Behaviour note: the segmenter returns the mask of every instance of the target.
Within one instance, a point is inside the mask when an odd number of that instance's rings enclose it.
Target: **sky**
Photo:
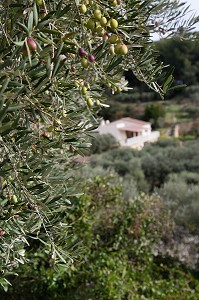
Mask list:
[[[182,0],[179,2],[186,2],[185,7],[189,6],[190,5],[189,9],[190,13],[186,15],[186,16],[182,18],[184,19],[188,19],[187,20],[193,15],[194,12],[196,16],[199,16],[199,0]],[[155,32],[152,36],[152,39],[155,40],[155,41],[160,39],[160,35],[156,33]],[[195,25],[195,27],[196,31],[199,31],[199,23]]]
[[[190,0],[186,1],[188,5],[190,4],[192,9],[196,10],[198,13],[199,15],[199,1],[197,0]]]
[[[199,0],[189,0],[185,1],[182,1],[187,3],[187,5],[190,5],[190,10],[191,10],[195,11],[196,15],[199,15]],[[196,26],[196,27],[199,32],[199,22]]]

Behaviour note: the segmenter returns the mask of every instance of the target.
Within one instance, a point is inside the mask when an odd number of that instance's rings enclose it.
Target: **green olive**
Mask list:
[[[43,6],[43,0],[37,0],[36,3],[38,6]]]
[[[91,19],[89,19],[86,24],[86,27],[89,29],[93,30],[95,27],[95,22]]]
[[[84,58],[82,58],[81,63],[82,67],[84,68],[88,68],[89,64],[88,60]]]
[[[16,204],[18,201],[17,196],[16,195],[12,195],[11,200],[12,203]]]
[[[88,106],[91,107],[94,105],[94,104],[91,98],[87,98],[86,101]]]
[[[85,14],[87,10],[87,8],[85,4],[82,4],[80,8],[80,12],[83,14]]]
[[[120,50],[122,45],[123,44],[119,43],[115,45],[115,53],[117,54],[121,54]]]
[[[122,55],[126,55],[128,52],[128,47],[124,44],[122,44],[120,48],[120,54]]]
[[[97,99],[96,102],[97,105],[99,106],[101,103],[99,99]]]
[[[107,20],[106,17],[102,17],[100,20],[100,22],[101,26],[105,26],[107,24]]]
[[[94,18],[99,21],[101,19],[102,15],[100,10],[98,9],[97,8],[94,12]]]
[[[105,34],[105,30],[100,26],[96,27],[96,32],[101,36],[103,36]]]
[[[110,24],[111,28],[113,29],[117,29],[118,25],[118,21],[115,19],[111,19]]]
[[[112,44],[110,47],[110,52],[111,54],[115,54],[115,48]]]
[[[109,38],[108,41],[112,44],[116,43],[118,40],[118,36],[116,34],[112,34]]]
[[[110,5],[114,7],[117,6],[118,2],[117,4],[117,0],[111,0],[110,3]]]
[[[86,95],[87,91],[87,87],[85,86],[83,86],[81,90],[81,93],[84,95]]]

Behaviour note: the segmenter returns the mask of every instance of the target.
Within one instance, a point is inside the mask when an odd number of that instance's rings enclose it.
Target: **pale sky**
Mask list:
[[[190,10],[193,10],[193,12],[196,12],[196,15],[199,16],[199,0],[188,0],[186,1],[187,5],[190,5]],[[196,27],[199,32],[199,22],[196,26]]]
[[[190,17],[191,16],[195,13],[196,16],[199,16],[199,0],[188,0],[186,1],[182,0],[179,2],[186,2],[185,6],[189,6],[190,4],[189,12],[190,10],[190,13],[186,15],[183,19],[184,19],[188,20]],[[158,40],[160,39],[160,35],[156,33],[155,32],[152,36],[153,41],[154,40]],[[199,31],[199,24],[198,22],[195,26],[195,30],[198,31]],[[162,36],[163,38],[166,36]]]
[[[197,0],[188,0],[186,1],[188,5],[190,4],[192,9],[196,10],[199,15],[199,1]]]

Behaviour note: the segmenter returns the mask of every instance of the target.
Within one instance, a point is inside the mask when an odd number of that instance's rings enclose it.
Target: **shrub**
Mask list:
[[[115,137],[110,134],[103,134],[101,135],[97,134],[96,136],[95,134],[91,140],[91,153],[96,154],[96,153],[100,153],[106,151],[119,147],[119,144],[115,138]]]
[[[156,103],[148,105],[145,109],[144,119],[147,121],[151,121],[154,128],[157,128],[159,120],[165,116],[165,111],[163,105],[159,103]]]
[[[182,172],[182,173],[170,175],[167,181],[160,190],[159,192],[162,197],[165,204],[170,208],[174,218],[177,224],[182,225],[189,229],[198,231],[199,209],[198,198],[199,200],[199,177],[197,173]]]
[[[73,264],[66,269],[58,265],[58,272],[54,272],[51,267],[51,259],[40,244],[36,243],[29,254],[30,264],[22,266],[19,270],[19,277],[10,278],[13,285],[7,293],[0,294],[6,300],[23,300],[28,299],[33,300],[46,298],[50,300],[75,300],[97,299],[104,300],[110,300],[115,299],[120,300],[147,299],[151,300],[158,299],[171,299],[175,296],[191,300],[191,295],[197,296],[197,289],[191,285],[199,285],[186,269],[186,273],[174,262],[170,264],[160,257],[154,261],[153,250],[162,237],[170,231],[171,222],[168,211],[163,207],[160,198],[156,195],[150,196],[143,194],[134,199],[124,200],[122,194],[123,187],[118,177],[115,175],[106,177],[97,176],[82,183],[84,194],[73,199],[70,211],[65,217],[66,224],[74,223],[67,238],[69,245],[73,246],[73,253],[78,254]],[[79,261],[79,255],[84,256],[84,261]],[[81,239],[81,244],[76,243]],[[160,261],[164,262],[163,266]]]

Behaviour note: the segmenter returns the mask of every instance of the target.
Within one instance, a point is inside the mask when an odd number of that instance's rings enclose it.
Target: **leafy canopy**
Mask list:
[[[53,263],[65,263],[69,258],[67,243],[67,228],[68,224],[64,224],[64,217],[75,191],[74,186],[75,178],[72,178],[70,170],[73,165],[72,156],[88,146],[86,135],[96,122],[94,115],[104,103],[102,86],[106,85],[117,91],[122,90],[121,79],[123,70],[132,69],[137,77],[162,96],[167,91],[173,80],[171,72],[165,73],[163,65],[156,62],[156,58],[151,46],[150,33],[154,31],[153,19],[159,8],[164,9],[165,1],[158,3],[151,1],[79,1],[31,0],[23,1],[5,0],[0,3],[0,151],[0,190],[1,208],[0,235],[2,241],[0,245],[1,269],[4,275],[20,263],[24,263],[26,247],[30,244],[31,238],[44,243]],[[179,11],[179,4],[175,0],[174,10]],[[115,38],[118,45],[110,46]]]

